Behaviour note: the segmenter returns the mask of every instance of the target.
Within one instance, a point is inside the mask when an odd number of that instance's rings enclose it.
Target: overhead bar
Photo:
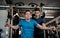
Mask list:
[[[41,7],[44,9],[53,9],[51,10],[56,9],[60,9],[60,7]]]
[[[12,7],[21,8],[35,8],[37,7],[26,6],[28,5],[24,6],[12,6]],[[60,9],[60,7],[48,7],[44,6],[41,8],[46,9]],[[6,5],[0,5],[0,7],[10,7],[9,5],[4,6]],[[38,5],[37,8],[40,8]]]
[[[0,7],[9,8],[11,6],[8,6],[0,5]]]

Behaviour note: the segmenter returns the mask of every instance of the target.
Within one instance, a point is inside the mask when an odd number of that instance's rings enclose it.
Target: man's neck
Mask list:
[[[40,18],[40,16],[36,16],[36,19]]]
[[[31,19],[26,19],[27,22],[31,21],[29,20]]]

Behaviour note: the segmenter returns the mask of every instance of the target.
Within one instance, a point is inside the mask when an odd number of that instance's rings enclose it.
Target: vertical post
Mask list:
[[[18,8],[18,12],[19,14],[19,10]]]
[[[19,31],[19,38],[21,38],[20,35],[20,28]],[[18,8],[18,12],[19,14],[19,10]],[[19,18],[20,18],[20,17],[19,16]]]
[[[46,33],[44,29],[44,38],[46,38]],[[41,14],[43,11],[43,7],[41,7]]]
[[[11,12],[12,16],[11,23],[13,26],[13,7],[11,5]],[[12,27],[11,30],[10,38],[12,38]]]
[[[58,19],[56,19],[57,28],[56,32],[57,34],[56,33],[57,38],[59,38],[58,31]]]

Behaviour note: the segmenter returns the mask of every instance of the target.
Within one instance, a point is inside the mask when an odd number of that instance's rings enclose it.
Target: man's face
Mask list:
[[[32,16],[30,12],[26,12],[25,17],[26,19],[30,19]]]
[[[35,16],[40,16],[40,11],[35,11]]]

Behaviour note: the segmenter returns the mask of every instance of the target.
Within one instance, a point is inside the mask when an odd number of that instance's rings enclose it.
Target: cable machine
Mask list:
[[[32,11],[37,7],[24,6],[0,6],[1,7],[8,7],[6,8],[10,7],[11,11],[11,15],[12,19],[11,17],[10,22],[13,26],[14,22],[13,19],[14,21],[14,17],[16,14],[19,18],[20,21],[20,19],[24,19],[24,13],[26,9],[28,9]],[[56,8],[58,7],[42,7],[41,10],[42,8],[42,12],[44,12],[44,10],[48,10],[53,9],[51,10],[58,9],[59,11],[60,7]],[[5,38],[12,38],[13,34],[14,33],[12,29],[10,27],[10,33],[6,34]],[[21,36],[21,29],[19,29],[18,32],[18,38]],[[56,36],[58,37],[56,38],[59,38],[58,31],[55,32],[57,32]],[[45,31],[44,30],[44,38],[46,38],[45,34],[46,35]],[[6,26],[6,30],[5,31],[8,32],[7,30],[9,30]],[[49,23],[46,23],[47,26],[50,22],[47,22]],[[57,20],[59,19],[54,20],[56,21],[56,24],[57,22]],[[16,9],[15,13],[14,10],[14,9]],[[17,34],[13,35],[16,36],[16,35]],[[51,36],[47,37],[50,38],[50,37]],[[8,22],[8,17],[7,20]],[[39,6],[38,8],[40,8]],[[19,16],[19,14],[20,14],[20,15]],[[16,25],[17,25],[17,24],[16,23]],[[58,25],[59,24],[57,24],[57,25]],[[15,31],[16,33],[16,30]]]

